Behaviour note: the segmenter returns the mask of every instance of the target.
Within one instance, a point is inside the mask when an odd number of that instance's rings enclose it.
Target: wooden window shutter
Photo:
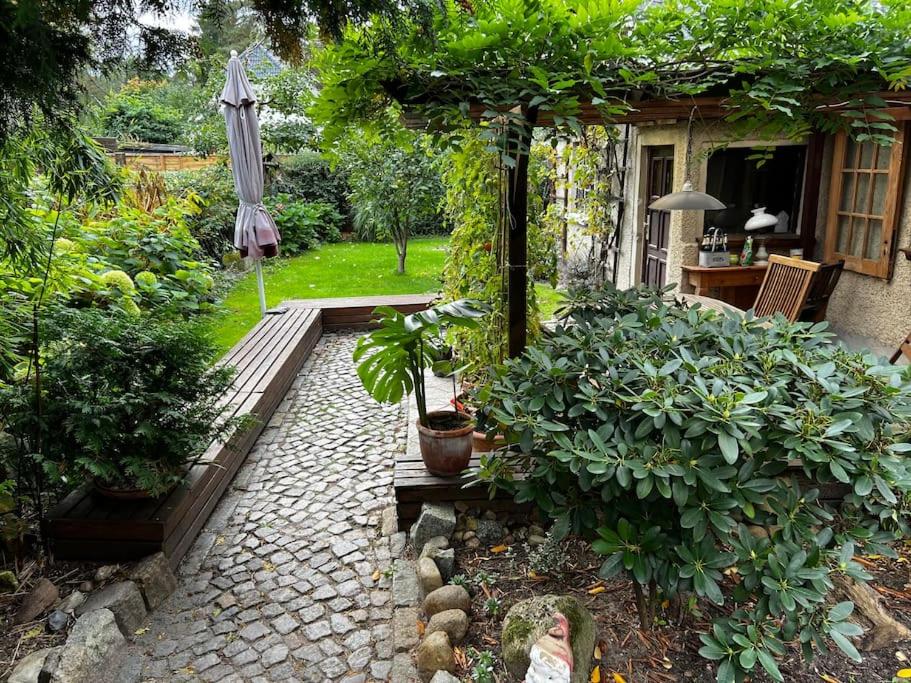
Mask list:
[[[891,277],[894,252],[894,238],[900,216],[903,187],[905,122],[897,122],[898,127],[893,144],[888,148],[869,141],[857,142],[843,132],[836,134],[830,185],[825,246],[825,261],[845,260],[845,269],[885,279]]]

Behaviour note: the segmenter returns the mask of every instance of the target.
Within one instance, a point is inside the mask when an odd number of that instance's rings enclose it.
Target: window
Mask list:
[[[884,147],[869,141],[857,143],[842,132],[835,137],[825,247],[826,261],[845,260],[845,269],[881,278],[890,278],[893,259],[893,238],[899,215],[902,190],[904,129],[900,128],[891,147]]]
[[[717,227],[729,234],[741,234],[753,208],[766,207],[766,212],[779,218],[779,224],[764,232],[793,237],[800,233],[799,219],[807,151],[806,145],[782,145],[769,148],[732,147],[716,151],[708,158],[706,192],[722,201],[727,209],[705,212],[705,230]]]

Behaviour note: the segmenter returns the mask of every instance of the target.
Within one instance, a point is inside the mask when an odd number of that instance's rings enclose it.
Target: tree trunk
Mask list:
[[[404,274],[405,272],[406,249],[407,249],[406,245],[402,245],[400,248],[397,244],[398,265],[397,270],[398,274]]]
[[[855,604],[855,615],[859,614],[873,626],[866,632],[860,649],[866,651],[874,651],[893,645],[897,642],[911,638],[911,631],[887,612],[881,603],[881,597],[875,590],[865,583],[860,583],[846,577],[834,576],[834,583],[841,593]]]

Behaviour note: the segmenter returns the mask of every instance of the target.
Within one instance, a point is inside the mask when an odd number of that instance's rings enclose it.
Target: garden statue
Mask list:
[[[552,628],[533,645],[530,652],[530,664],[525,677],[525,683],[570,683],[573,670],[573,655],[570,640],[570,629],[568,620],[561,612],[556,612],[553,616],[556,625]]]

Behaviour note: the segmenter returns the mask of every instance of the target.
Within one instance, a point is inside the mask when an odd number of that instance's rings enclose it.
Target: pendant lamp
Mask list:
[[[720,200],[708,194],[694,190],[690,178],[690,167],[692,147],[692,128],[693,120],[697,107],[693,107],[689,119],[687,129],[687,143],[685,161],[685,177],[683,185],[680,191],[670,193],[659,198],[650,204],[648,208],[654,210],[719,210],[727,208]]]

